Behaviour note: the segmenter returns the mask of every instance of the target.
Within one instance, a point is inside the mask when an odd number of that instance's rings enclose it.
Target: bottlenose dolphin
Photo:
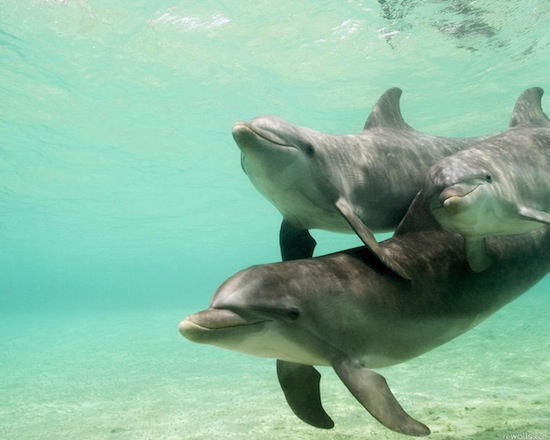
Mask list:
[[[490,137],[452,138],[439,137],[416,131],[405,122],[401,113],[399,102],[402,91],[398,88],[391,88],[380,97],[367,120],[361,133],[336,135],[297,126],[275,116],[260,116],[249,122],[236,122],[231,132],[241,152],[241,166],[252,183],[283,215],[280,233],[280,243],[283,260],[311,257],[316,243],[309,233],[308,229],[321,229],[339,232],[355,232],[369,249],[386,265],[403,278],[409,277],[398,264],[379,247],[373,233],[393,230],[400,222],[421,186],[428,168],[440,159]]]
[[[442,229],[427,210],[424,196],[420,193],[392,238],[379,245],[411,275],[410,281],[395,277],[364,247],[357,248],[320,257],[253,266],[230,277],[216,291],[208,309],[187,317],[179,325],[180,333],[190,340],[262,357],[276,358],[278,378],[289,406],[300,419],[318,428],[331,428],[335,425],[322,407],[319,388],[320,375],[313,365],[331,366],[352,394],[383,425],[400,433],[417,436],[428,435],[430,430],[405,412],[392,393],[383,376],[371,370],[404,362],[441,345],[469,330],[530,288],[550,270],[550,227],[540,228],[527,234],[492,238],[487,243],[493,257],[493,265],[479,274],[471,271],[465,258],[463,240],[460,235]]]
[[[550,121],[544,113],[541,106],[542,89],[536,87],[525,90],[518,100],[511,119],[509,130],[469,148],[441,160],[431,167],[426,176],[424,187],[430,209],[437,220],[444,228],[464,235],[467,258],[473,271],[482,271],[490,265],[491,257],[486,253],[485,238],[491,236],[524,233],[550,223]]]

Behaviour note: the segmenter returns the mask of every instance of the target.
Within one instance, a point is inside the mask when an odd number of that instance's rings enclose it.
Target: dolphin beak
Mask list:
[[[465,191],[462,187],[452,186],[442,191],[439,196],[439,201],[441,205],[449,214],[454,215],[458,214],[461,210],[463,203],[463,196],[465,195]]]
[[[189,316],[180,322],[179,327],[180,334],[186,338],[194,342],[204,342],[209,339],[212,334],[216,332],[221,332],[247,326],[251,326],[265,322],[265,319],[252,319],[244,317],[230,310],[211,308]]]
[[[241,150],[248,147],[253,147],[258,145],[258,138],[271,144],[286,147],[294,147],[290,145],[273,131],[268,128],[259,127],[247,122],[238,122],[233,125],[232,134],[235,141]]]
[[[241,150],[248,147],[252,146],[256,137],[255,133],[249,123],[243,122],[238,122],[233,125],[232,131],[232,135],[237,145]]]
[[[474,186],[462,184],[457,184],[444,189],[439,196],[439,201],[442,207],[451,215],[456,215],[462,211],[470,204],[471,200],[467,196],[477,189],[479,185]]]
[[[458,214],[461,210],[463,203],[461,203],[462,201],[462,197],[458,196],[454,196],[448,198],[444,200],[443,204],[443,208],[449,213],[453,215],[454,215]]]

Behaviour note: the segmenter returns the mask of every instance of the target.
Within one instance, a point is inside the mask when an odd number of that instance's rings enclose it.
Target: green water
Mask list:
[[[406,121],[418,130],[445,136],[478,135],[506,129],[515,98],[527,87],[540,86],[550,92],[550,10],[548,0],[422,1],[183,1],[70,1],[0,1],[0,373],[0,439],[208,439],[212,438],[299,439],[405,438],[380,426],[350,395],[332,371],[323,368],[324,405],[337,424],[333,431],[320,431],[301,423],[290,411],[278,386],[272,361],[192,344],[178,335],[177,324],[186,314],[205,308],[214,290],[231,274],[249,265],[279,260],[277,237],[281,215],[253,188],[240,168],[239,153],[229,133],[233,122],[272,113],[294,123],[333,133],[358,133],[378,97],[390,86],[403,88],[402,109]],[[510,434],[550,439],[548,278],[470,333],[420,358],[382,371],[405,409],[431,427],[435,439],[501,439]],[[318,233],[318,255],[360,244],[355,236]],[[543,107],[549,113],[550,101],[544,96]]]

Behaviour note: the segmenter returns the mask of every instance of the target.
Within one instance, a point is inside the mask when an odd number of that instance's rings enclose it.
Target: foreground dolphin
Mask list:
[[[379,245],[411,275],[411,281],[396,278],[364,247],[315,258],[254,266],[238,273],[224,282],[215,294],[208,309],[188,317],[181,322],[179,328],[182,335],[194,342],[209,344],[257,356],[276,358],[278,378],[289,406],[300,419],[318,428],[332,428],[334,424],[321,405],[319,386],[320,375],[312,365],[332,366],[347,388],[374,417],[388,428],[404,434],[419,436],[430,434],[428,428],[408,415],[396,400],[383,377],[369,369],[384,367],[403,362],[435,348],[466,332],[530,288],[550,270],[550,227],[541,228],[528,234],[491,238],[487,244],[493,258],[493,265],[486,271],[475,273],[468,268],[461,235],[441,229],[426,209],[424,197],[420,193],[394,236]]]
[[[401,277],[408,278],[407,274],[378,244],[372,233],[393,230],[400,222],[421,186],[428,168],[440,159],[490,137],[450,138],[434,136],[416,131],[405,122],[401,114],[399,102],[402,91],[398,88],[391,88],[382,95],[373,109],[361,133],[338,135],[324,133],[295,125],[273,116],[259,116],[249,123],[239,122],[234,125],[232,134],[241,151],[242,168],[258,191],[274,204],[283,216],[280,234],[280,243],[283,260],[311,257],[316,243],[307,230],[316,228],[339,232],[355,232],[369,249],[383,262]]]
[[[543,90],[539,88],[529,88],[521,95],[514,110],[508,131],[484,141],[473,147],[443,159],[431,167],[427,174],[424,189],[430,209],[442,227],[464,235],[467,257],[472,270],[479,272],[486,269],[492,261],[485,248],[485,238],[489,236],[525,233],[550,223],[550,121],[543,112],[541,105]]]

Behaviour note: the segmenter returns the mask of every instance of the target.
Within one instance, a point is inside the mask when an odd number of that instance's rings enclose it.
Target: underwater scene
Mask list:
[[[545,152],[518,153],[524,144],[549,149],[550,75],[550,9],[547,0],[361,0],[331,1],[1,0],[0,21],[0,438],[8,440],[131,439],[405,439],[409,433],[439,440],[469,439],[550,440],[550,276],[550,252],[545,173],[536,174]],[[392,236],[424,179],[410,185],[405,176],[419,169],[416,161],[386,150],[386,138],[426,161],[428,147],[441,152],[442,138],[462,148],[490,145],[509,150],[483,163],[485,168],[502,164],[506,182],[515,177],[532,192],[513,198],[514,212],[491,207],[489,219],[476,223],[497,231],[494,237],[468,240],[471,230],[442,231],[419,203]],[[381,216],[394,205],[384,178],[413,193],[389,223],[376,228],[357,213],[370,196],[345,197],[363,166],[384,176],[371,180]],[[276,153],[262,166],[243,154],[254,133],[262,142],[298,152],[289,136],[302,142],[301,168],[285,167]],[[342,151],[363,131],[381,142],[380,156],[366,163]],[[265,326],[248,338],[212,337],[225,318],[232,329]],[[364,286],[373,301],[397,300],[381,312],[359,313]],[[485,170],[474,184],[512,190]],[[321,137],[340,147],[336,161],[314,143]],[[320,385],[294,366],[309,361],[322,376]],[[285,215],[288,236],[280,236],[282,213],[303,209],[304,217]],[[331,355],[350,345],[361,354],[357,358]],[[314,250],[302,245],[307,228],[318,244]],[[454,215],[462,205],[450,196],[445,211]],[[248,285],[233,275],[252,266]],[[292,340],[296,328],[307,324],[306,337]],[[433,291],[442,308],[425,305]],[[211,328],[192,316],[212,318]],[[297,301],[307,293],[315,299],[310,303]],[[319,386],[322,409],[314,405]],[[450,181],[434,177],[423,184]],[[488,193],[481,200],[503,200]],[[395,317],[409,312],[406,324]],[[285,386],[281,371],[291,375]],[[316,258],[354,248],[348,253]]]

